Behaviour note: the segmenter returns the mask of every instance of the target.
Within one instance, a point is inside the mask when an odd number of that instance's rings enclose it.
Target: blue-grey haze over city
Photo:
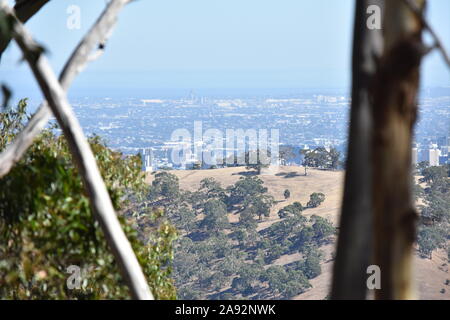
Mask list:
[[[202,121],[205,129],[250,128],[280,129],[280,143],[295,146],[335,146],[344,152],[348,126],[350,71],[354,0],[284,1],[255,0],[245,1],[172,0],[168,1],[135,1],[125,8],[102,57],[90,64],[77,79],[69,92],[69,96],[84,129],[88,134],[98,134],[105,138],[109,145],[127,153],[133,153],[142,148],[160,148],[170,140],[171,133],[178,128],[192,129],[194,121]],[[104,5],[104,1],[62,1],[51,1],[44,9],[46,14],[35,17],[26,25],[47,50],[49,59],[56,72],[61,70],[72,49],[92,24]],[[450,75],[439,52],[435,51],[424,59],[422,78],[421,112],[415,138],[426,150],[440,139],[449,135],[450,111]],[[12,88],[14,100],[29,96],[31,112],[40,103],[41,96],[27,65],[21,62],[18,48],[14,45],[3,54],[0,70],[0,80]],[[431,0],[429,4],[428,15],[446,47],[450,47],[450,2],[445,0]],[[80,7],[80,29],[67,28],[68,8],[74,4]]]

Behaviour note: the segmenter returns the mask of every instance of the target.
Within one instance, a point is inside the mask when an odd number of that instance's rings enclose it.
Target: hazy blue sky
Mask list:
[[[161,0],[157,1],[139,0],[127,6],[122,13],[104,56],[90,65],[78,79],[71,90],[72,94],[83,94],[95,91],[115,92],[122,87],[124,92],[135,90],[171,88],[195,89],[208,88],[348,88],[349,83],[354,0]],[[104,7],[106,0],[52,0],[27,25],[34,35],[49,51],[49,58],[55,70],[59,71],[72,50]],[[16,47],[10,47],[4,55],[0,67],[0,82],[6,81],[19,94],[32,91],[36,88],[26,65],[18,63],[20,56]],[[430,0],[428,17],[450,51],[450,0]],[[450,86],[450,74],[438,53],[434,53],[425,60],[423,76],[423,86]],[[65,26],[68,16],[67,9],[72,3],[81,7],[81,30],[70,30]]]

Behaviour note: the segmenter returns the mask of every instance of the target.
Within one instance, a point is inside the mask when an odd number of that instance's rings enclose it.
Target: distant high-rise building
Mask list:
[[[187,99],[189,99],[191,103],[195,103],[197,101],[196,96],[194,92],[194,90],[191,90],[189,94],[189,98]]]
[[[146,172],[150,172],[153,171],[153,150],[150,148],[143,148],[142,151],[141,155],[142,159],[142,170]]]
[[[429,162],[429,155],[428,148],[420,147],[417,152],[418,154],[417,159],[417,163],[424,162],[424,161]]]
[[[440,148],[441,152],[441,156],[442,155],[444,156],[449,155],[450,151],[450,146],[444,146]]]
[[[418,163],[418,150],[417,146],[413,146],[412,151],[412,164],[415,165]]]
[[[429,158],[429,165],[432,166],[439,166],[440,151],[437,147],[437,145],[431,145],[429,149],[428,148]]]
[[[449,146],[450,144],[450,137],[442,136],[444,137],[439,137],[437,140],[437,145],[440,149],[441,148],[445,146]]]
[[[448,164],[450,163],[449,160],[449,155],[443,155],[445,156],[440,156],[439,159],[439,164],[441,165]]]
[[[414,144],[413,143],[412,154],[412,160],[413,164],[416,164],[422,162],[428,162],[430,166],[437,166],[441,163],[440,158],[442,154],[440,149],[438,148],[437,144],[434,144],[430,143],[428,147],[422,147],[418,148],[418,146]]]

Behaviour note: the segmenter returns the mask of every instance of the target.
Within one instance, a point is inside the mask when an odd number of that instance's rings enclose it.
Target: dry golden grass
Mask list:
[[[264,219],[259,225],[258,230],[266,228],[275,222],[280,220],[277,213],[280,208],[299,200],[304,206],[309,199],[309,195],[314,192],[323,192],[326,196],[326,200],[317,208],[304,210],[304,216],[318,215],[328,219],[337,227],[339,219],[339,211],[342,195],[343,171],[327,171],[308,169],[308,175],[305,177],[303,167],[281,166],[276,174],[259,175],[271,194],[278,202],[272,210],[270,217]],[[415,257],[416,278],[418,290],[418,294],[421,299],[450,299],[450,286],[444,284],[446,279],[450,279],[449,268],[445,258],[446,253],[442,251],[433,252],[433,260]],[[221,183],[224,188],[233,184],[248,171],[243,167],[206,170],[170,171],[180,179],[180,187],[185,190],[193,191],[198,189],[201,180],[208,177],[212,177]],[[324,299],[328,294],[331,281],[332,263],[332,255],[334,251],[334,243],[320,247],[325,256],[322,265],[322,274],[311,281],[313,287],[306,292],[293,299]],[[287,264],[300,258],[298,254],[283,256],[275,261],[274,264]],[[285,201],[283,194],[286,189],[290,189],[291,197]],[[235,215],[229,215],[229,221],[235,221],[239,218]],[[150,184],[154,177],[148,174],[146,180]],[[289,173],[293,173],[293,177],[284,177]],[[446,292],[442,295],[439,291],[444,288]]]

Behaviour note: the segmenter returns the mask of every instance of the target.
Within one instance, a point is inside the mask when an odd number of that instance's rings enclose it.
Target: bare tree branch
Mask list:
[[[81,127],[68,101],[64,91],[53,72],[48,62],[41,52],[36,52],[37,45],[22,25],[15,17],[12,10],[2,2],[1,9],[14,18],[15,22],[13,26],[13,37],[19,45],[51,109],[62,129],[76,164],[83,179],[86,190],[90,200],[91,206],[105,234],[106,239],[119,265],[123,276],[130,289],[132,297],[136,299],[153,299],[144,275],[131,246],[123,231],[115,213],[112,203],[103,180],[99,171],[92,151],[84,135]]]
[[[130,0],[113,0],[108,5],[87,34],[80,42],[65,65],[60,75],[59,80],[63,89],[67,91],[70,85],[78,73],[82,71],[88,62],[93,60],[94,57],[98,58],[104,50],[104,46],[117,20],[117,16],[120,11]],[[18,162],[37,136],[45,126],[49,120],[52,114],[46,102],[43,102],[22,131],[16,136],[14,141],[6,147],[4,151],[0,154],[0,178],[7,174],[16,162]],[[98,46],[97,54],[93,55],[92,52]]]
[[[24,22],[31,18],[38,11],[50,0],[15,0],[16,3],[14,7],[14,11],[16,16],[19,20],[19,21]]]
[[[432,27],[430,25],[424,16],[423,10],[420,9],[413,1],[409,0],[403,0],[406,5],[410,8],[423,25],[424,29],[428,31],[434,40],[435,41],[434,48],[438,48],[441,53],[444,60],[450,69],[450,57],[446,50],[445,49],[439,37]]]
[[[16,5],[15,3],[14,10],[16,15],[19,20],[23,23],[27,21],[43,7],[49,0],[16,0]],[[4,38],[0,38],[0,59],[3,52],[7,47],[11,40],[11,37],[6,37]]]

